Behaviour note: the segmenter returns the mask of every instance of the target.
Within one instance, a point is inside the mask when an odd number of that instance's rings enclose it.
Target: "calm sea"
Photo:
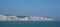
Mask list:
[[[5,22],[1,21],[0,22],[0,27],[60,27],[60,22],[58,21],[49,21],[51,22],[47,21],[3,21]]]

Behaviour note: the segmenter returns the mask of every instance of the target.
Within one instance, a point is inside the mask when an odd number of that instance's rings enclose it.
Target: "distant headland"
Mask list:
[[[53,18],[49,17],[45,17],[35,16],[21,16],[9,15],[4,15],[0,14],[0,21],[53,21]]]

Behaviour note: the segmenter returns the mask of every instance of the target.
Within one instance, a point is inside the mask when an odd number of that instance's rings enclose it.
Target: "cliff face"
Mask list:
[[[12,16],[0,15],[0,21],[53,21],[53,19],[51,18],[42,17],[30,16],[31,17],[25,16]]]

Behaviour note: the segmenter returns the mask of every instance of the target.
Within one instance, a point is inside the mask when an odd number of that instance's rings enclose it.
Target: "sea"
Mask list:
[[[0,21],[0,27],[60,27],[60,21]]]

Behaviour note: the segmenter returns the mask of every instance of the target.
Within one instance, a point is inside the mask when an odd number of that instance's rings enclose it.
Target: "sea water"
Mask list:
[[[60,21],[0,21],[0,27],[60,27]]]

